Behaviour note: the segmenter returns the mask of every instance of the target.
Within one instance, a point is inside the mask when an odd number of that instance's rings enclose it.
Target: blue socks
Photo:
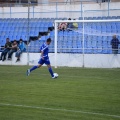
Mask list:
[[[52,77],[54,77],[53,72],[51,67],[49,68],[48,69]]]
[[[33,66],[30,70],[30,72],[38,68],[37,66]]]
[[[54,77],[53,72],[51,67],[49,68],[48,69],[52,77]],[[36,69],[38,68],[38,66],[34,66],[30,69],[30,73],[31,72]]]

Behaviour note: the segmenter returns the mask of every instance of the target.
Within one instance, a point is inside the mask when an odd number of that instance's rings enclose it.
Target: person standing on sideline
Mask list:
[[[9,43],[9,38],[6,38],[6,43],[4,47],[4,49],[1,54],[0,60],[4,61],[5,59],[6,61],[6,56],[9,51],[10,51],[10,50],[12,46],[10,41]]]
[[[52,67],[51,67],[49,58],[48,53],[49,51],[48,46],[49,46],[51,42],[51,38],[48,38],[44,44],[40,47],[41,57],[39,61],[38,60],[38,65],[36,65],[31,68],[27,70],[27,76],[29,76],[32,71],[36,69],[41,67],[45,62],[46,66],[47,64],[48,70],[50,73],[52,78],[56,78],[56,76],[54,76],[54,74],[52,70]]]
[[[116,35],[113,35],[113,39],[111,40],[112,50],[113,55],[114,54],[118,54],[118,47],[120,43],[118,39],[117,37],[116,39]]]
[[[17,58],[16,62],[20,61],[20,56],[22,53],[23,52],[27,51],[26,50],[26,46],[22,39],[20,39],[17,52],[16,53],[15,57],[17,57]]]

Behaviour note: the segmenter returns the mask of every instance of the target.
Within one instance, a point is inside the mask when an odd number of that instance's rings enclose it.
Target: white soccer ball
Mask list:
[[[58,77],[58,74],[56,73],[53,74],[55,75],[53,76]]]

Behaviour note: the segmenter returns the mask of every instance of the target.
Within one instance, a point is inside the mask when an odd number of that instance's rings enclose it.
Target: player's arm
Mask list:
[[[44,51],[41,51],[41,58],[44,59],[43,55]]]
[[[43,47],[42,46],[41,53],[41,58],[44,59],[44,51],[49,47],[47,46]]]

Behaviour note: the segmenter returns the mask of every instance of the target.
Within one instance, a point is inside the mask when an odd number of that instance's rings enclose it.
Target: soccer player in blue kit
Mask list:
[[[49,46],[51,42],[51,38],[48,38],[44,44],[40,47],[41,57],[39,61],[38,60],[38,65],[34,66],[31,68],[27,70],[27,76],[29,76],[32,71],[38,68],[39,68],[44,64],[46,64],[50,73],[52,78],[56,78],[56,76],[54,76],[54,74],[52,70],[52,68],[50,64],[50,61],[48,55],[49,50],[48,47]]]

